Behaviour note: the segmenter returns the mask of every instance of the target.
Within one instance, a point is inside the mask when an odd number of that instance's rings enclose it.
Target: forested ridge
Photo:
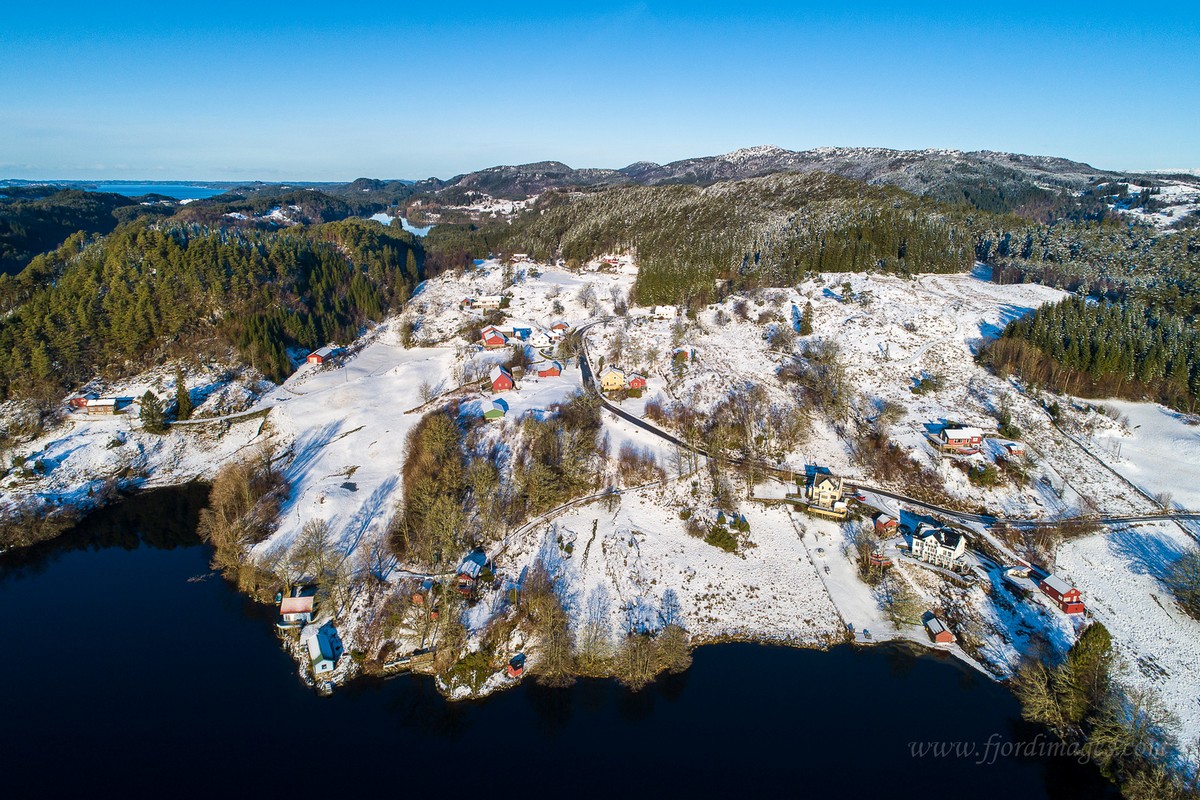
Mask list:
[[[970,268],[976,247],[967,230],[956,224],[943,205],[890,187],[874,186],[822,173],[773,175],[701,188],[689,185],[657,187],[630,186],[585,193],[552,192],[510,225],[434,230],[428,244],[441,256],[452,250],[459,259],[492,251],[523,251],[545,261],[563,257],[570,263],[581,262],[607,252],[636,252],[640,262],[635,299],[640,303],[705,303],[713,298],[716,280],[728,281],[732,289],[787,285],[800,281],[805,273],[880,270],[900,273],[961,271]]]
[[[232,345],[246,362],[274,380],[282,380],[292,369],[285,350],[290,345],[312,348],[329,341],[347,342],[356,336],[364,321],[377,318],[406,301],[419,278],[424,254],[409,233],[361,220],[348,221],[269,232],[212,228],[170,222],[157,226],[129,224],[98,240],[73,235],[56,252],[36,257],[20,275],[0,277],[0,395],[52,399],[98,373],[114,376],[129,374],[166,356],[222,355]]]
[[[166,206],[144,205],[119,194],[74,190],[53,191],[43,187],[0,187],[0,274],[18,273],[34,255],[54,249],[70,235],[79,231],[91,234],[107,234],[119,224],[140,217],[164,217],[173,213],[173,208]]]

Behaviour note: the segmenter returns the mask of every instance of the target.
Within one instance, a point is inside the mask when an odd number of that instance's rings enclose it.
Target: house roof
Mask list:
[[[506,408],[498,403],[494,402],[489,402],[484,407],[483,412],[485,416],[491,413],[497,413],[503,417],[506,413]]]
[[[114,406],[118,403],[116,398],[102,398],[98,399],[88,399],[86,405],[92,407]]]
[[[982,438],[983,434],[982,430],[976,427],[948,427],[943,430],[943,434],[948,438],[962,439],[977,438]]]
[[[636,379],[640,379],[645,382],[646,377],[638,373],[632,373],[628,375],[628,380],[632,381]]]
[[[1055,591],[1060,595],[1064,595],[1072,591],[1073,587],[1057,575],[1051,574],[1046,577],[1043,581],[1044,584]]]
[[[313,612],[313,596],[305,597],[286,597],[282,599],[280,607],[280,614],[286,614],[309,613]]]
[[[336,352],[337,348],[327,345],[316,350],[311,353],[310,356],[317,356],[323,358],[327,358],[331,356]]]
[[[935,616],[931,616],[925,623],[928,630],[935,636],[940,633],[947,630],[943,623]]]
[[[501,376],[507,376],[511,381],[512,375],[508,369],[500,365],[496,365],[490,370],[489,375],[490,379],[494,382]]]
[[[896,522],[895,518],[890,515],[882,513],[877,515],[874,520],[876,524],[887,524]]]
[[[611,367],[607,367],[602,370],[601,375],[602,380],[606,375],[615,375],[625,378],[625,372],[618,368]]]
[[[918,528],[914,535],[914,539],[924,540],[930,536],[935,537],[936,541],[942,546],[953,549],[957,547],[963,538],[962,534],[952,530],[944,528],[938,528],[922,523]]]
[[[315,663],[324,660],[335,660],[336,656],[331,638],[333,633],[332,627],[327,625],[318,628],[311,625],[304,628],[302,635],[311,662]]]
[[[465,574],[473,578],[478,578],[486,562],[486,554],[477,551],[468,555],[461,564],[458,571],[459,575]]]

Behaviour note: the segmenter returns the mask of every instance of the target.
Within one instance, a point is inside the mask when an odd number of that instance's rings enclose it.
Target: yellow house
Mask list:
[[[844,518],[848,511],[847,505],[844,501],[844,489],[842,479],[827,475],[816,475],[808,491],[809,509],[815,512],[838,518]]]
[[[610,367],[605,369],[601,372],[600,381],[602,390],[606,392],[613,391],[619,391],[625,388],[626,382],[626,377],[624,371],[619,369]]]

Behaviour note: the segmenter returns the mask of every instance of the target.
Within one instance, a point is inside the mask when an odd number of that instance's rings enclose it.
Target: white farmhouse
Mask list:
[[[965,550],[965,538],[962,534],[948,529],[936,527],[927,523],[921,523],[913,535],[911,552],[914,558],[947,569],[954,569],[961,566]]]

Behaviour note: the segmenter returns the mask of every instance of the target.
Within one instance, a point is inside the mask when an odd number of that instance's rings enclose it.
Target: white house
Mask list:
[[[535,328],[530,334],[526,340],[529,345],[538,348],[548,347],[552,345],[554,341],[550,334],[546,331],[540,328]]]
[[[962,534],[948,529],[936,527],[927,523],[921,523],[913,535],[911,552],[914,558],[943,568],[952,569],[961,566],[966,544],[965,538]]]
[[[473,302],[473,307],[481,309],[499,309],[502,303],[503,298],[499,295],[493,295],[489,296],[483,296],[476,298]]]
[[[310,596],[304,597],[283,597],[280,604],[280,627],[287,627],[305,624],[312,622],[314,597]]]
[[[315,677],[333,671],[343,652],[343,646],[332,623],[327,623],[319,627],[310,624],[303,629],[301,636],[302,645],[306,648]]]

